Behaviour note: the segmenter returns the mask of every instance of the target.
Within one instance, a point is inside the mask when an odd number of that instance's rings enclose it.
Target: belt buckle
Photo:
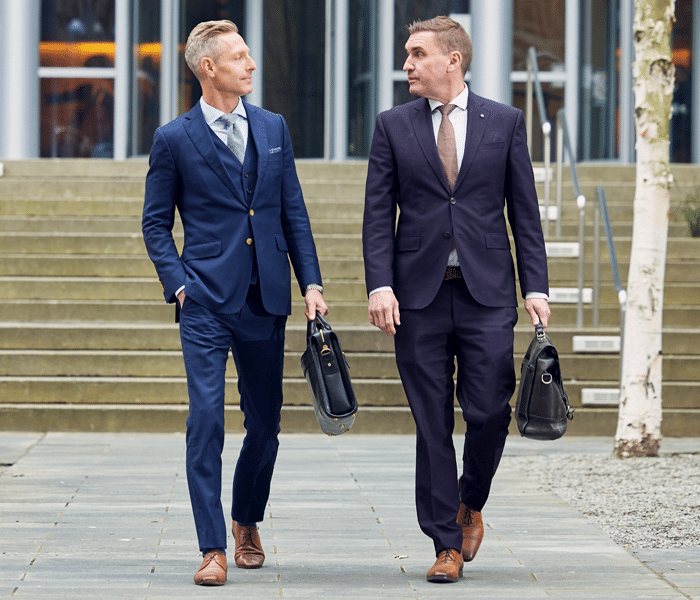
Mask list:
[[[461,271],[460,267],[456,266],[447,266],[444,279],[447,280],[457,279],[461,279],[462,277]]]

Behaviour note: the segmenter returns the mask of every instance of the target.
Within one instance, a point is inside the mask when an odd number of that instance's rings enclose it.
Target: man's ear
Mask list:
[[[448,67],[448,72],[451,72],[457,69],[461,68],[461,65],[463,58],[459,51],[455,50],[450,53],[450,61]]]
[[[214,77],[216,69],[216,65],[212,58],[205,56],[200,61],[200,70],[203,76],[208,77]]]

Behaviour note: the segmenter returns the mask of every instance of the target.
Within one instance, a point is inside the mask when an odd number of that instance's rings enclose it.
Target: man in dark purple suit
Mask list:
[[[419,526],[434,542],[437,560],[426,576],[430,582],[454,582],[460,577],[464,561],[473,560],[483,537],[482,510],[503,451],[511,413],[509,401],[514,391],[513,328],[517,320],[516,280],[504,211],[506,207],[516,252],[520,287],[533,325],[541,321],[546,328],[549,316],[547,263],[532,168],[527,147],[522,111],[476,96],[463,82],[473,54],[469,36],[459,24],[445,16],[410,25],[405,65],[411,93],[422,98],[378,115],[369,160],[363,230],[363,244],[370,322],[395,339],[396,361],[417,428],[416,501]],[[455,356],[458,362],[456,395],[467,425],[463,454],[463,470],[458,479],[453,441]]]

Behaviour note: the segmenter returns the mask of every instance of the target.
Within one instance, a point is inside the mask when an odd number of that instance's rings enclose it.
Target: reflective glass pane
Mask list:
[[[349,157],[364,157],[368,156],[374,125],[374,83],[376,75],[375,46],[372,36],[374,17],[372,0],[350,0],[348,8],[349,43],[348,52],[348,145],[347,152]]]
[[[43,78],[40,85],[41,117],[40,151],[42,157],[78,157],[109,158],[113,157],[113,125],[114,81],[110,79],[51,79]]]
[[[589,0],[582,4],[581,21],[581,69],[580,120],[579,124],[577,158],[581,160],[594,160],[614,158],[618,155],[619,136],[618,105],[619,59],[618,55],[619,39],[619,9],[603,0]]]
[[[676,162],[691,162],[691,108],[692,104],[691,89],[692,39],[693,16],[692,12],[692,0],[676,0],[675,11],[675,20],[672,31],[672,41],[673,63],[675,67],[675,76],[670,137],[671,147],[671,161]]]
[[[150,151],[154,133],[159,124],[160,96],[160,65],[161,59],[160,26],[160,0],[139,0],[134,17],[135,44],[133,50],[132,115],[131,155],[147,155]]]
[[[114,0],[42,0],[42,12],[40,54],[40,65],[56,67],[101,66],[112,66],[114,53],[114,26],[115,4]]]
[[[266,109],[283,115],[288,125],[295,157],[300,158],[322,157],[324,153],[325,8],[325,0],[264,0],[264,79],[263,102]]]
[[[527,53],[530,46],[534,46],[537,50],[539,69],[544,71],[555,70],[564,70],[565,54],[565,0],[513,0],[513,70],[526,71]]]

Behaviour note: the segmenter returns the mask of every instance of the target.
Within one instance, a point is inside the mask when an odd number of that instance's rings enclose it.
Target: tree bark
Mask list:
[[[661,437],[662,405],[662,314],[671,178],[669,157],[671,107],[675,72],[671,56],[670,34],[674,16],[674,0],[635,0],[634,34],[636,59],[633,65],[634,80],[637,163],[632,246],[628,279],[626,317],[624,326],[619,418],[616,436],[615,456],[657,456]]]

